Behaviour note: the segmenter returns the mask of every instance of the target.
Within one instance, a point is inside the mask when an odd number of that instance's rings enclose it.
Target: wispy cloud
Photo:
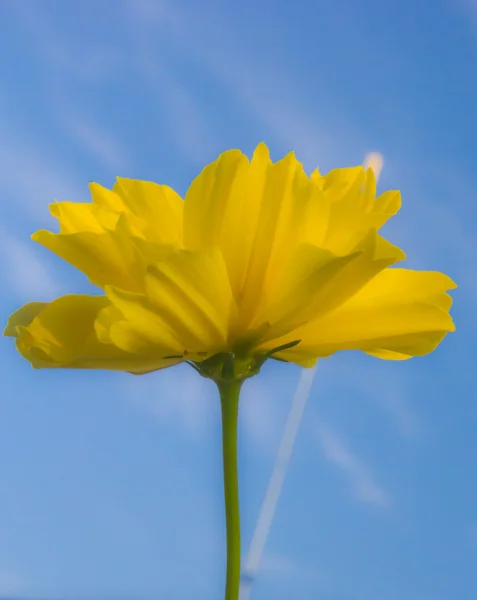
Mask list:
[[[43,223],[49,218],[47,207],[54,199],[80,201],[87,195],[87,188],[80,188],[75,179],[59,160],[49,156],[45,148],[40,147],[31,141],[25,140],[19,133],[15,134],[0,124],[0,160],[2,167],[0,171],[0,185],[2,189],[2,202],[16,210],[19,206],[35,219],[40,218]]]
[[[102,40],[85,42],[80,36],[66,37],[64,32],[48,17],[46,11],[39,7],[38,3],[26,0],[18,0],[10,6],[16,12],[24,27],[28,30],[30,38],[34,41],[38,53],[43,60],[66,73],[70,74],[87,82],[104,82],[105,78],[111,75],[121,63],[121,54],[117,45],[114,49]]]
[[[347,136],[347,144],[343,145],[326,121],[317,119],[315,110],[310,110],[303,101],[307,97],[302,92],[300,82],[296,81],[293,73],[284,70],[260,55],[243,52],[243,40],[237,40],[234,29],[218,15],[214,13],[213,24],[206,13],[189,10],[181,12],[175,11],[166,18],[153,21],[149,24],[172,50],[188,60],[195,71],[198,65],[200,70],[210,73],[219,85],[233,95],[234,101],[241,106],[247,116],[266,128],[271,136],[286,148],[295,150],[308,167],[314,168],[321,157],[332,163],[334,158],[343,155],[343,149],[350,149],[350,137],[357,139],[357,132]],[[157,55],[153,60],[158,61]]]
[[[167,423],[192,439],[201,439],[213,426],[213,420],[218,414],[219,399],[216,387],[212,381],[202,378],[188,366],[182,365],[158,372],[155,376],[131,379],[122,390],[136,407],[162,423]],[[261,383],[259,377],[246,382],[243,392],[240,406],[239,425],[250,442],[261,453],[267,454],[275,450],[281,431],[280,417],[275,406],[273,390]]]
[[[345,394],[349,389],[349,396],[360,394],[369,402],[388,415],[398,432],[405,437],[412,437],[419,436],[426,430],[412,402],[413,381],[410,377],[404,378],[398,374],[393,364],[387,365],[381,362],[378,367],[371,364],[373,359],[369,358],[369,369],[361,364],[356,364],[351,360],[346,362],[346,387]],[[334,388],[342,372],[343,364],[338,367],[330,365],[322,371],[322,378],[324,382],[329,381],[329,386]],[[372,369],[372,376],[369,370]],[[342,381],[340,385],[345,385]]]
[[[246,435],[251,443],[258,449],[265,454],[275,451],[277,446],[283,425],[277,410],[276,390],[272,389],[277,386],[263,383],[259,376],[246,382],[242,396],[240,408],[240,419]]]
[[[300,562],[292,557],[284,555],[271,554],[264,557],[261,566],[261,570],[267,574],[271,574],[276,578],[299,581],[302,584],[321,584],[325,578],[324,574],[314,566]]]
[[[35,244],[29,240],[25,241],[20,240],[15,236],[0,230],[0,258],[8,284],[8,289],[22,301],[49,301],[67,291],[61,283],[52,273],[49,267],[38,256],[35,251]]]
[[[126,170],[129,162],[124,149],[114,135],[103,127],[99,126],[90,119],[78,114],[68,114],[60,117],[60,121],[67,133],[85,150],[94,157],[106,168],[119,175]]]
[[[134,58],[131,65],[142,77],[156,99],[157,108],[164,118],[164,111],[167,116],[164,120],[170,130],[172,143],[186,160],[199,164],[203,164],[204,158],[218,152],[220,148],[219,140],[211,127],[210,119],[206,119],[204,112],[190,88],[167,64],[157,45],[157,37],[163,37],[162,32],[166,30],[180,30],[183,16],[168,3],[143,0],[139,2],[126,2],[124,17],[129,20],[129,40]]]
[[[253,62],[233,50],[226,38],[233,39],[232,31],[222,30],[222,37],[210,35],[207,46],[194,38],[193,28],[189,28],[184,42],[193,45],[194,55],[202,58],[204,67],[212,72],[242,105],[246,112],[267,128],[271,136],[286,148],[297,150],[300,159],[311,168],[315,167],[318,160],[326,154],[335,156],[341,152],[336,139],[316,117],[310,114],[304,105],[303,98],[295,85],[292,74],[279,71],[275,65],[259,61],[256,56]]]
[[[163,105],[167,111],[169,127],[171,131],[171,141],[181,153],[184,158],[194,163],[202,164],[205,158],[219,150],[220,146],[216,136],[208,125],[193,94],[187,88],[177,77],[173,77],[164,67],[154,63],[154,59],[150,56],[147,62],[142,61],[142,70],[151,88],[156,95],[159,105]]]
[[[391,503],[391,498],[374,480],[368,467],[360,461],[356,454],[351,451],[346,440],[335,431],[322,423],[317,423],[315,429],[317,437],[323,449],[326,459],[346,474],[349,479],[355,494],[361,501],[383,507],[389,507]]]
[[[173,426],[193,439],[200,438],[208,428],[211,422],[212,414],[212,399],[217,393],[212,382],[199,376],[193,369],[186,365],[182,365],[163,370],[154,376],[130,379],[125,389],[127,396],[133,403],[137,407],[159,421]],[[124,392],[124,383],[121,388]]]
[[[380,407],[391,416],[397,429],[401,435],[408,436],[416,436],[422,434],[423,430],[423,426],[410,402],[410,390],[406,391],[406,386],[402,378],[398,379],[397,376],[388,378],[386,382],[383,379],[381,386],[378,378],[374,376],[375,387],[371,391],[369,381],[363,385],[363,391],[367,392],[367,397],[375,401],[376,405]]]

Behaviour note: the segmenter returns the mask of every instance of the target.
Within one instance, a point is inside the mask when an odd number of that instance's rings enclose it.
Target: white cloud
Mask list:
[[[315,583],[322,583],[324,579],[324,575],[313,566],[298,561],[288,556],[272,554],[264,557],[261,566],[261,571],[271,574],[276,578],[300,581],[301,584],[306,583],[310,584]]]
[[[24,242],[4,231],[0,231],[0,255],[7,281],[8,289],[16,295],[23,301],[50,301],[66,292],[65,288],[55,277],[47,265],[34,252],[35,243],[29,240]]]
[[[98,43],[89,39],[87,43],[80,37],[75,38],[71,36],[71,28],[68,29],[68,37],[65,36],[65,29],[58,27],[46,16],[47,12],[35,2],[26,0],[16,0],[12,5],[23,25],[28,31],[29,37],[36,45],[37,51],[41,58],[55,67],[88,83],[93,82],[101,82],[120,66],[122,58],[118,52],[118,46],[114,50],[102,41]]]
[[[265,454],[275,451],[281,432],[283,425],[279,412],[277,410],[277,401],[273,386],[265,384],[259,376],[248,380],[244,386],[241,399],[240,410],[240,419],[246,435],[250,442],[258,449]]]
[[[411,398],[413,385],[412,379],[401,377],[396,369],[395,363],[387,364],[379,361],[378,365],[370,364],[377,359],[367,358],[370,367],[366,368],[360,363],[356,364],[352,359],[343,363],[344,357],[339,366],[328,364],[322,372],[322,382],[329,381],[330,388],[336,386],[336,381],[342,382],[341,376],[344,370],[346,374],[346,387],[349,391],[350,396],[360,392],[369,401],[389,416],[400,434],[407,437],[412,437],[422,434],[425,428],[421,422],[415,408],[412,404]]]
[[[147,377],[137,377],[131,378],[126,385],[126,392],[128,397],[136,406],[161,422],[172,425],[181,430],[194,439],[200,438],[210,426],[212,417],[213,401],[219,402],[217,390],[212,382],[200,376],[190,367],[185,364],[160,371]]]
[[[213,21],[206,12],[189,10],[181,12],[176,11],[166,19],[152,21],[150,25],[156,36],[171,49],[190,61],[190,68],[195,70],[197,64],[213,75],[218,83],[223,86],[244,109],[247,114],[266,127],[274,138],[289,150],[294,149],[309,168],[315,168],[320,157],[332,163],[335,157],[343,155],[343,149],[349,152],[349,138],[357,139],[357,132],[347,133],[347,145],[342,145],[336,134],[325,120],[317,120],[315,111],[306,108],[300,84],[291,72],[282,72],[277,64],[268,62],[259,55],[250,53],[250,49],[243,51],[243,39],[237,39],[235,31],[215,13]],[[149,48],[150,63],[159,63],[159,52]]]
[[[368,397],[372,398],[376,403],[379,406],[389,414],[393,420],[398,431],[405,436],[415,436],[423,432],[422,424],[418,419],[414,409],[410,408],[409,393],[406,393],[404,383],[402,378],[390,378],[380,386],[378,378],[373,374],[375,385],[372,391],[369,383],[365,388],[368,393]]]
[[[165,122],[171,130],[171,142],[187,160],[202,165],[205,158],[218,153],[220,146],[216,136],[207,122],[194,95],[182,81],[167,66],[163,57],[157,49],[158,32],[166,30],[180,30],[183,16],[169,4],[164,2],[155,3],[147,1],[138,2],[134,0],[125,4],[125,18],[129,21],[128,33],[133,55],[132,67],[137,70],[156,99],[157,109],[161,113],[159,121]]]
[[[157,96],[158,102],[166,107],[169,125],[172,126],[171,140],[186,159],[203,166],[204,158],[217,153],[219,149],[219,145],[215,135],[206,124],[198,105],[193,96],[188,90],[178,79],[167,72],[164,66],[158,66],[151,56],[146,64],[143,60],[142,65],[143,73]]]
[[[13,208],[17,208],[19,204],[28,211],[29,215],[44,222],[49,221],[48,204],[53,202],[55,198],[59,200],[84,200],[88,195],[87,187],[80,188],[73,177],[61,166],[57,166],[60,162],[45,155],[45,150],[23,140],[17,135],[7,129],[0,122],[0,160],[2,167],[0,171],[0,185],[2,189],[2,200]]]
[[[215,383],[200,376],[190,366],[182,365],[160,371],[147,377],[129,379],[126,385],[126,394],[133,404],[159,421],[173,426],[193,439],[198,439],[207,434],[211,429],[216,428],[220,412],[219,396]],[[239,429],[244,431],[245,436],[256,449],[265,454],[275,450],[280,437],[282,424],[276,409],[276,399],[270,386],[265,386],[258,377],[246,382],[242,392],[239,410]]]
[[[391,498],[374,480],[369,470],[349,448],[345,440],[329,427],[320,422],[315,429],[318,439],[323,449],[326,459],[340,469],[348,476],[357,497],[364,502],[376,505],[382,507],[388,507],[391,502]]]
[[[315,117],[309,114],[302,102],[303,97],[295,91],[296,87],[291,73],[281,73],[274,64],[260,64],[258,57],[252,62],[230,49],[227,38],[233,38],[231,32],[222,30],[222,37],[210,36],[207,46],[200,40],[194,40],[191,22],[184,43],[191,39],[194,55],[202,57],[204,66],[217,76],[218,80],[231,91],[247,112],[267,127],[273,137],[286,148],[297,151],[298,158],[311,168],[315,168],[320,157],[342,154],[338,145],[336,135],[332,135]]]
[[[112,134],[85,117],[75,114],[61,117],[60,120],[66,132],[70,134],[76,142],[88,152],[99,160],[102,165],[119,175],[127,168],[128,162],[124,151],[119,142]]]

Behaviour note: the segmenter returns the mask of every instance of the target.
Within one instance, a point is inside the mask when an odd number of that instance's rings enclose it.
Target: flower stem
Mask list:
[[[238,600],[240,583],[240,525],[237,457],[237,427],[239,398],[242,382],[237,380],[218,383],[220,395],[222,412],[222,432],[225,510],[227,543],[227,567],[225,600]]]

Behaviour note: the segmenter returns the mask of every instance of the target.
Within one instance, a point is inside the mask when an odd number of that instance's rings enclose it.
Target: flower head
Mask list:
[[[340,350],[360,350],[383,359],[403,359],[431,352],[454,326],[449,313],[451,298],[445,293],[456,285],[443,273],[414,271],[393,267],[406,255],[378,233],[382,225],[401,208],[400,192],[390,190],[376,197],[376,180],[372,169],[360,167],[337,169],[323,176],[317,171],[308,176],[292,152],[274,164],[265,145],[260,143],[250,160],[238,150],[227,151],[206,167],[191,184],[184,199],[167,186],[144,181],[118,178],[112,190],[91,183],[92,203],[59,202],[50,207],[59,222],[60,232],[37,231],[32,238],[75,266],[105,292],[102,296],[68,295],[48,303],[32,302],[11,315],[5,334],[15,337],[18,351],[36,367],[98,368],[144,373],[186,361],[211,365],[215,356],[228,354],[265,358],[269,356],[307,366]]]

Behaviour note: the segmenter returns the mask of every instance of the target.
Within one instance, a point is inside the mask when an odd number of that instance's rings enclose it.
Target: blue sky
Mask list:
[[[373,149],[385,155],[380,189],[402,189],[403,209],[385,228],[385,234],[407,252],[409,268],[444,270],[458,282],[453,311],[457,328],[431,356],[402,363],[388,363],[354,353],[337,355],[320,363],[252,597],[257,600],[433,600],[474,599],[477,592],[477,406],[475,395],[477,270],[476,207],[477,3],[472,0],[431,2],[325,1],[159,2],[111,0],[77,2],[4,0],[0,12],[0,260],[0,312],[3,320],[22,303],[92,289],[83,276],[28,239],[35,229],[53,226],[47,205],[55,199],[87,200],[89,180],[111,186],[116,175],[166,182],[182,194],[199,169],[226,148],[237,147],[249,153],[260,140],[268,142],[275,160],[293,149],[309,171],[358,164]],[[33,371],[5,338],[0,345],[2,388],[0,415],[0,597],[77,600],[116,599],[219,600],[223,594],[225,549],[222,498],[219,404],[212,384],[183,367],[139,378],[117,373]],[[250,540],[301,369],[272,363],[244,387],[240,426],[240,467],[244,553]]]

